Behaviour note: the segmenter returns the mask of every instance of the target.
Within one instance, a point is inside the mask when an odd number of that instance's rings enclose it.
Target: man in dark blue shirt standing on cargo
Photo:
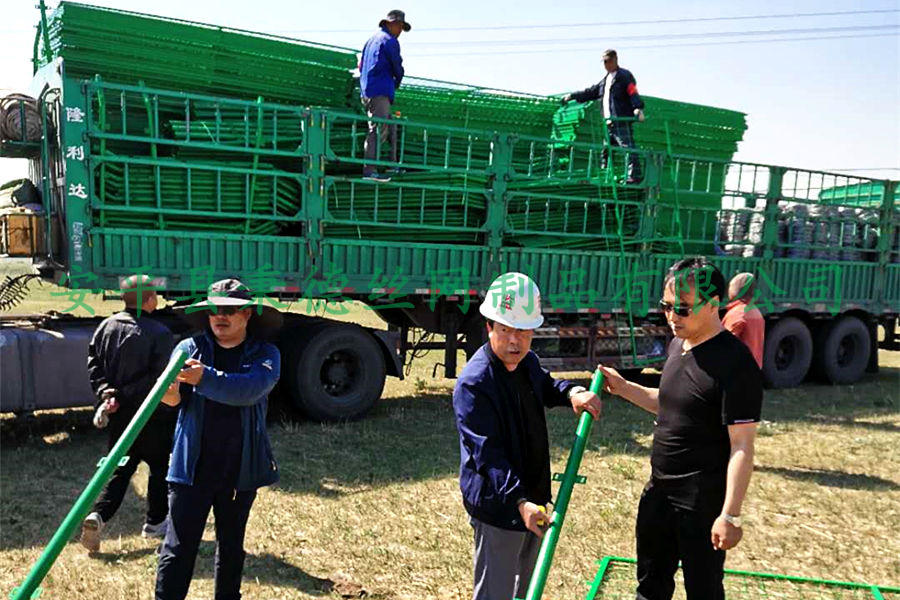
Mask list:
[[[635,149],[631,123],[634,118],[642,122],[644,118],[643,110],[644,104],[638,93],[635,79],[631,72],[618,66],[617,51],[608,48],[602,55],[606,75],[600,82],[582,91],[565,95],[562,100],[564,104],[571,101],[584,102],[595,100],[601,101],[604,119],[608,122],[610,143],[616,146]],[[641,167],[636,153],[628,153],[628,168],[627,183],[638,183],[642,180]],[[607,152],[603,151],[602,164],[606,164]]]
[[[274,307],[255,304],[249,289],[237,279],[227,279],[211,284],[207,299],[189,306],[184,315],[203,333],[182,342],[176,347],[191,356],[162,400],[164,404],[180,407],[168,475],[169,489],[169,526],[159,555],[155,600],[183,600],[187,595],[200,542],[210,509],[214,512],[216,537],[215,576],[215,600],[239,600],[245,554],[243,545],[247,522],[258,488],[275,483],[279,477],[266,430],[267,397],[280,376],[280,355],[276,346],[264,340],[281,324],[282,316]]]
[[[549,525],[545,506],[551,500],[549,443],[544,408],[571,405],[577,415],[586,410],[596,418],[600,416],[601,402],[597,395],[568,381],[555,379],[541,367],[539,358],[530,348],[534,332],[543,322],[538,288],[528,276],[514,272],[502,275],[493,282],[479,311],[485,318],[489,341],[474,354],[460,375],[453,394],[453,402],[460,440],[460,486],[464,504],[474,531],[474,600],[506,600],[524,597],[534,568],[543,534]]]
[[[400,10],[391,10],[379,24],[380,30],[367,41],[363,49],[360,64],[360,85],[361,99],[369,118],[391,119],[391,105],[394,101],[396,89],[400,86],[404,73],[398,39],[401,33],[410,31],[411,26],[405,19],[405,13]],[[365,142],[365,160],[380,160],[380,148],[390,139],[390,160],[396,163],[396,126],[369,120],[368,132]],[[363,177],[380,179],[376,165],[368,163],[363,168]]]

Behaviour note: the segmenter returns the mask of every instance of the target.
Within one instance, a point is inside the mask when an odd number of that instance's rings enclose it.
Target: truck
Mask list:
[[[878,348],[896,350],[900,289],[900,218],[895,181],[732,160],[746,125],[742,113],[646,96],[646,121],[633,123],[637,149],[611,145],[608,123],[594,103],[562,106],[557,98],[406,77],[398,92],[392,120],[376,120],[388,133],[375,166],[394,172],[388,181],[362,178],[368,118],[359,107],[354,50],[65,1],[50,15],[43,5],[34,45],[33,101],[17,100],[22,123],[39,118],[39,137],[9,136],[0,142],[0,155],[30,158],[30,179],[40,195],[40,239],[31,250],[34,274],[9,280],[0,288],[0,305],[12,311],[30,276],[63,286],[76,298],[90,290],[116,290],[125,276],[150,274],[160,295],[183,305],[202,296],[211,281],[236,276],[258,292],[258,303],[304,302],[324,315],[287,314],[278,342],[282,355],[281,397],[314,420],[359,419],[380,399],[387,376],[403,377],[405,366],[425,350],[442,350],[443,375],[455,378],[460,350],[470,357],[487,338],[478,304],[504,294],[487,286],[501,273],[515,271],[531,276],[541,289],[545,324],[535,332],[533,348],[552,371],[590,371],[600,362],[627,371],[661,365],[671,333],[657,303],[668,266],[689,254],[710,256],[726,276],[751,271],[759,283],[756,303],[767,321],[762,374],[770,387],[792,387],[813,376],[835,384],[850,384],[878,369]],[[0,317],[0,410],[16,412],[93,404],[85,368],[88,338],[99,320],[54,314]],[[385,322],[380,329],[328,318],[344,299],[359,302]],[[192,333],[169,309],[158,314],[180,337]],[[627,163],[636,153],[644,177],[638,181],[626,179]]]

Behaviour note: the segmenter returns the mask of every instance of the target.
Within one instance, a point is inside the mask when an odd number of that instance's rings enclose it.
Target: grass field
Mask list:
[[[304,422],[271,423],[270,432],[283,479],[277,487],[261,490],[251,515],[246,542],[245,599],[368,597],[394,600],[470,598],[471,531],[457,489],[458,445],[450,399],[453,381],[431,378],[432,365],[442,357],[435,352],[420,359],[404,382],[389,378],[383,400],[366,420],[338,426]],[[881,352],[882,371],[853,386],[834,387],[810,383],[797,389],[767,392],[756,457],[756,470],[744,511],[747,521],[743,543],[728,556],[728,568],[898,586],[900,575],[900,352]],[[29,419],[0,419],[0,594],[5,594],[23,578],[105,453],[105,435],[91,428],[88,410],[42,412]],[[606,401],[603,420],[595,426],[581,469],[589,481],[576,487],[545,596],[548,600],[584,598],[596,570],[595,560],[604,555],[634,556],[633,527],[639,493],[648,475],[652,417],[612,397]],[[143,466],[120,512],[107,528],[101,554],[90,558],[75,541],[66,548],[45,582],[45,598],[105,600],[151,598],[155,572],[155,544],[139,537],[146,480]],[[572,412],[557,408],[548,415],[554,470],[562,471],[577,423]],[[211,598],[214,543],[210,519],[190,598]],[[60,309],[60,300],[46,287],[19,311]],[[373,314],[352,306],[350,316],[376,323]],[[118,303],[103,304],[109,313]]]

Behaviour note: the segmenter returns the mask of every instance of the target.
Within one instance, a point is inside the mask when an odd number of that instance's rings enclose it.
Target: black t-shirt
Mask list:
[[[668,358],[663,370],[659,390],[659,409],[655,426],[651,457],[652,475],[658,479],[677,479],[699,474],[724,474],[730,455],[729,425],[759,421],[762,401],[762,378],[761,373],[749,349],[729,331],[723,331],[717,335],[686,352],[682,351],[682,340],[676,337],[669,345]]]
[[[546,504],[551,498],[549,454],[549,443],[544,408],[539,402],[533,390],[527,367],[520,363],[513,373],[508,372],[519,401],[523,419],[526,454],[524,462],[525,468],[521,474],[526,499],[537,504]]]
[[[240,407],[227,405],[207,398],[205,401],[200,455],[194,482],[214,487],[233,488],[237,483],[240,468],[242,447],[242,428]],[[217,344],[214,349],[214,368],[225,373],[235,373],[240,371],[244,342],[233,348],[223,348]]]

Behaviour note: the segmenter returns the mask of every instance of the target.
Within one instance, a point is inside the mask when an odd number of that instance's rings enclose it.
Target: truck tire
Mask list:
[[[829,382],[833,384],[847,384],[861,380],[869,361],[871,350],[871,342],[869,330],[865,323],[857,317],[845,316],[825,326],[817,340],[814,357],[816,371]]]
[[[766,385],[773,388],[782,388],[793,387],[801,383],[809,370],[813,354],[813,346],[812,337],[809,329],[803,321],[794,317],[789,317],[776,321],[766,333],[765,339],[762,371]]]
[[[300,331],[295,342],[290,344],[282,366],[282,379],[286,381],[291,402],[308,418],[319,421],[343,421],[359,419],[371,409],[380,397],[385,383],[386,371],[384,357],[378,344],[367,331],[357,325],[327,322]]]

